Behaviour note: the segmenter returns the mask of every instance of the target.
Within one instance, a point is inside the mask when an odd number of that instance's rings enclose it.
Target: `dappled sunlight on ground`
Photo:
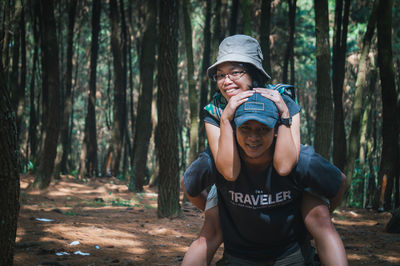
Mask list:
[[[183,216],[175,219],[157,218],[157,190],[146,187],[143,193],[130,193],[125,183],[115,178],[105,178],[89,179],[84,182],[71,176],[54,181],[48,189],[42,191],[30,188],[33,178],[25,175],[21,179],[21,208],[16,242],[15,265],[37,265],[41,264],[54,265],[180,265],[183,257],[190,244],[197,236],[203,222],[204,215],[189,203],[183,204]],[[392,215],[388,213],[379,213],[362,209],[335,210],[332,220],[344,242],[350,265],[400,265],[400,235],[384,233],[384,227]],[[218,250],[212,264],[222,256],[223,247]],[[73,253],[78,251],[89,255],[85,256]],[[69,245],[75,241],[79,241],[79,245]],[[68,252],[63,255],[57,256],[57,253]],[[41,217],[46,220],[36,220]]]
[[[52,183],[50,188],[42,191],[30,188],[29,184],[33,182],[33,178],[27,176],[21,178],[21,209],[16,242],[15,265],[36,265],[48,263],[59,263],[67,265],[86,265],[95,263],[97,265],[179,265],[189,245],[196,237],[202,223],[203,215],[190,204],[183,208],[183,217],[174,219],[157,219],[157,195],[154,190],[148,188],[142,193],[131,193],[123,182],[114,178],[101,178],[89,180],[85,182],[69,177],[65,177]],[[75,251],[80,251],[89,256],[75,255]],[[71,246],[72,241],[79,241],[78,245]],[[36,218],[50,219],[48,221],[40,221]],[[185,216],[186,211],[191,215]],[[63,253],[62,257],[56,254]]]
[[[385,212],[379,213],[372,210],[360,209],[348,209],[335,211],[332,220],[336,227],[344,242],[350,265],[400,265],[400,234],[390,234],[385,232],[384,229],[391,216],[390,212]]]

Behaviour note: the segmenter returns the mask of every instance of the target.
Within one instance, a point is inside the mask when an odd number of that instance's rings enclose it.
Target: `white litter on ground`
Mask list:
[[[37,221],[47,222],[51,222],[55,220],[52,219],[42,218],[36,218]]]
[[[75,255],[89,256],[90,254],[91,253],[86,253],[79,251],[74,252]]]
[[[71,246],[79,245],[81,243],[78,241],[74,241],[69,244]]]
[[[68,252],[57,252],[56,254],[57,256],[70,255]]]

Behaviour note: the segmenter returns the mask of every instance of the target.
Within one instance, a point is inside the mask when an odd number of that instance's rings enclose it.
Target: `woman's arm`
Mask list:
[[[285,176],[289,174],[296,165],[297,163],[300,150],[300,114],[298,113],[292,117],[292,124],[290,128],[284,125],[279,125],[278,130],[273,161],[274,167],[281,176]]]
[[[235,181],[240,173],[240,160],[233,129],[231,123],[234,117],[235,112],[238,106],[245,102],[255,91],[244,91],[234,96],[230,99],[221,116],[220,124],[220,128],[214,125],[207,123],[205,125],[208,141],[215,161],[216,167],[220,174],[222,174],[227,181]]]
[[[279,125],[277,134],[274,154],[273,163],[275,169],[281,176],[285,176],[289,174],[296,165],[298,161],[300,150],[300,114],[298,113],[292,117],[292,125],[288,127],[284,125]],[[256,91],[261,93],[261,95],[269,99],[275,103],[279,112],[281,118],[290,118],[290,113],[288,108],[280,93],[278,91],[269,89],[257,88]]]

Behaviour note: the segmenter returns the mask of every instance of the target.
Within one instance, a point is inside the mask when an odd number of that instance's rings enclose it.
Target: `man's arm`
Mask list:
[[[330,212],[332,212],[338,207],[342,200],[342,198],[345,192],[346,188],[347,181],[347,177],[342,173],[341,174],[341,184],[338,191],[334,197],[330,198],[330,209],[329,207]]]

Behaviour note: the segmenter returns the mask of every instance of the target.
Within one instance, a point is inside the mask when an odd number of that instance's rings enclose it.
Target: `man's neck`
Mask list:
[[[273,152],[269,149],[261,156],[257,158],[249,158],[248,156],[244,155],[243,154],[242,158],[248,169],[255,172],[259,172],[263,171],[268,168],[268,167],[272,162],[273,164]]]

